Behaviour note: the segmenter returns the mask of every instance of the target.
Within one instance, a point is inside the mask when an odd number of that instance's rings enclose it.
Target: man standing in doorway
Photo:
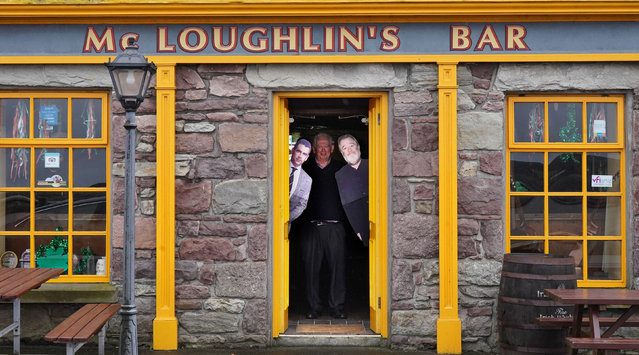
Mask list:
[[[293,148],[289,166],[289,228],[291,222],[299,217],[305,209],[308,201],[312,183],[311,177],[303,170],[302,165],[308,158],[312,148],[310,142],[305,139],[299,139]]]
[[[346,293],[345,276],[345,240],[346,234],[344,226],[345,215],[340,199],[335,173],[344,166],[344,163],[330,159],[334,148],[334,143],[332,137],[325,133],[319,133],[314,137],[313,144],[314,159],[310,160],[304,164],[304,169],[311,177],[313,182],[305,215],[306,225],[302,240],[302,253],[305,270],[306,282],[306,296],[309,306],[309,310],[306,317],[310,319],[315,319],[321,315],[322,307],[320,296],[320,274],[323,260],[326,264],[328,273],[328,304],[332,317],[342,319],[346,318],[344,306]]]
[[[348,164],[340,169],[335,175],[338,184],[341,201],[350,224],[357,236],[365,246],[368,246],[370,232],[368,215],[369,209],[369,203],[368,192],[369,188],[368,171],[368,159],[361,159],[361,153],[359,144],[355,138],[349,134],[345,134],[338,138],[338,147],[342,155]]]

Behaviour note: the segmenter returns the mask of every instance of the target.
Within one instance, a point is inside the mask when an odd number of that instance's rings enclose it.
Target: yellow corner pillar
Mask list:
[[[439,69],[439,194],[439,280],[440,301],[439,316],[437,320],[437,352],[443,354],[461,354],[461,321],[458,315],[458,286],[457,241],[457,106],[457,63],[438,63]]]
[[[156,316],[153,322],[153,349],[158,350],[177,350],[177,319],[175,315],[175,198],[175,83],[175,63],[165,64],[155,64],[159,65],[156,74],[156,101],[157,135],[156,168],[157,174],[156,189],[156,289]]]

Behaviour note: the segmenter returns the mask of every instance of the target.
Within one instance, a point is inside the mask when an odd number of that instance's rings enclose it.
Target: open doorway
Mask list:
[[[272,275],[272,337],[288,335],[289,315],[295,320],[304,315],[305,302],[303,288],[295,273],[302,271],[297,269],[296,248],[289,238],[289,180],[290,142],[299,138],[311,139],[317,131],[325,131],[335,139],[343,133],[349,132],[360,141],[362,157],[368,159],[369,201],[368,215],[370,232],[368,248],[364,247],[358,239],[349,239],[347,266],[348,270],[347,305],[348,320],[357,318],[366,323],[366,316],[370,325],[367,330],[383,337],[388,337],[388,208],[390,199],[388,186],[389,164],[389,149],[388,92],[279,92],[273,94],[273,157],[272,194],[273,198],[272,241],[273,252]],[[333,154],[335,159],[343,159],[336,148]]]
[[[320,132],[329,134],[335,142],[335,148],[330,159],[345,162],[337,146],[337,138],[347,133],[355,137],[360,145],[361,159],[368,159],[369,151],[368,138],[369,98],[355,98],[341,97],[339,98],[292,98],[288,100],[289,118],[289,141],[294,142],[302,138],[312,142],[315,135]],[[314,322],[333,322],[364,325],[365,329],[369,329],[369,249],[358,239],[349,223],[345,220],[346,237],[345,244],[346,295],[345,310],[348,318],[341,322],[331,317],[326,311]],[[291,223],[289,256],[290,254],[289,275],[289,324],[307,324],[306,315],[309,309],[305,294],[304,261],[302,255],[302,241],[304,230],[304,223],[308,223],[304,215]],[[327,302],[329,285],[327,265],[322,265],[320,285],[320,296],[324,309],[329,309]],[[312,163],[315,158],[312,153],[307,164]],[[294,327],[289,326],[289,331],[295,331]]]

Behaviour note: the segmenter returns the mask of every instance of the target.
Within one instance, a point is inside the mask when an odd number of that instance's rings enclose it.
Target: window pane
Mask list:
[[[595,280],[617,280],[621,279],[621,241],[588,241],[588,278]]]
[[[30,169],[29,163],[30,159],[30,148],[0,148],[0,167],[2,167],[2,171],[0,171],[0,187],[29,187],[30,181],[29,179]]]
[[[587,175],[588,177],[587,192],[620,192],[620,153],[587,153]]]
[[[106,231],[106,192],[73,192],[73,231]]]
[[[544,236],[544,200],[543,196],[511,196],[511,211],[510,215],[511,219],[511,236]]]
[[[106,275],[106,269],[105,236],[73,236],[73,268],[72,273],[78,275]]]
[[[68,268],[68,237],[57,235],[55,236],[35,236],[36,256],[36,267],[41,268],[61,268],[66,271]]]
[[[573,142],[582,142],[582,103],[549,102],[548,106],[549,136],[549,142],[562,142],[566,143]]]
[[[106,149],[90,148],[83,149],[73,149],[74,169],[73,180],[74,187],[106,187]]]
[[[511,253],[544,253],[544,240],[511,240],[511,247],[510,249]]]
[[[544,102],[535,103],[523,102],[514,103],[514,134],[515,142],[544,142]]]
[[[30,120],[29,113],[29,99],[0,99],[0,138],[29,138],[29,124]]]
[[[30,227],[30,196],[29,192],[15,192],[0,192],[0,230],[9,231],[29,231]]]
[[[43,149],[39,148],[36,151],[35,173],[36,181],[36,187],[68,187],[68,149],[61,149],[47,148]]]
[[[16,255],[17,263],[16,267],[29,268],[30,266],[29,262],[30,258],[29,249],[29,242],[30,240],[28,235],[16,236],[8,236],[0,235],[0,254],[2,254],[6,251],[13,251]]]
[[[101,138],[101,128],[102,120],[101,99],[72,99],[72,138]]]
[[[68,192],[36,192],[35,195],[36,202],[35,209],[35,230],[40,231],[68,231]]]
[[[579,280],[583,279],[583,270],[582,266],[583,256],[582,240],[550,240],[549,243],[549,253],[555,255],[570,256],[574,258],[577,278]]]
[[[37,124],[35,128],[35,138],[67,138],[68,103],[68,99],[35,99],[34,104],[35,116]]]
[[[527,191],[540,192],[544,191],[544,187],[543,183],[544,179],[544,153],[511,153],[510,156],[511,191]]]
[[[582,170],[582,153],[577,153],[568,152],[564,153],[548,153],[549,165],[549,171],[548,175],[549,181],[549,191],[554,192],[578,192],[582,191],[582,180],[581,176]]]
[[[617,103],[589,103],[586,105],[587,109],[587,120],[588,128],[587,142],[592,143],[617,143]]]
[[[588,235],[597,236],[621,236],[621,198],[613,196],[609,197],[593,197],[591,196],[587,198],[587,227]]]
[[[583,218],[582,213],[582,197],[564,196],[551,196],[549,199],[549,234],[552,236],[579,236],[583,235],[582,230],[583,226],[582,225]]]

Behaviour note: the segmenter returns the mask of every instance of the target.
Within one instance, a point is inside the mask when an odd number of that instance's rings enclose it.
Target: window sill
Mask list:
[[[118,301],[118,295],[116,287],[108,283],[53,283],[44,284],[39,288],[31,291],[21,297],[20,299],[22,303],[110,303]]]

